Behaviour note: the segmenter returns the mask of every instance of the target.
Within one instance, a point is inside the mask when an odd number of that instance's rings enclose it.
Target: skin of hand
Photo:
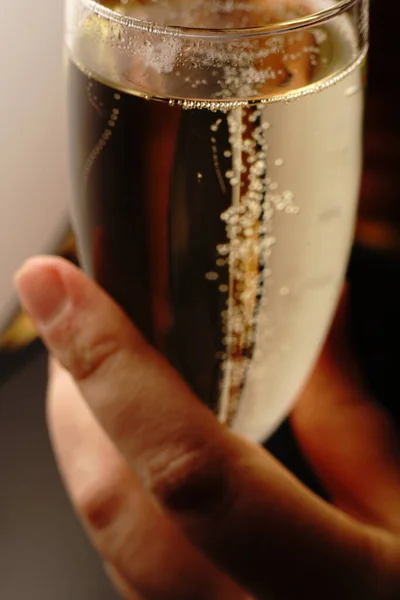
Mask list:
[[[394,600],[400,598],[400,446],[394,426],[364,391],[343,335],[343,317],[340,313],[314,375],[292,412],[292,425],[303,452],[333,499],[332,505],[314,495],[265,450],[222,427],[160,355],[150,347],[117,305],[78,269],[61,259],[43,257],[29,260],[17,274],[16,283],[22,303],[34,321],[53,357],[48,397],[48,419],[53,445],[61,472],[74,507],[118,590],[126,600],[202,600],[287,599]]]

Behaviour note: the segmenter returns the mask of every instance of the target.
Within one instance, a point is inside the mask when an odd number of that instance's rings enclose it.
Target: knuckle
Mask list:
[[[108,367],[113,363],[117,362],[123,353],[123,349],[114,336],[100,336],[93,340],[89,340],[71,339],[61,357],[62,366],[70,372],[76,381],[81,383],[93,377],[98,373]]]
[[[226,511],[232,499],[229,471],[229,461],[225,453],[216,448],[203,446],[198,448],[189,447],[177,452],[170,451],[158,456],[147,468],[145,480],[146,485],[165,507],[171,512],[207,518],[213,518]]]
[[[125,495],[121,487],[117,484],[113,485],[104,485],[94,486],[90,489],[85,491],[76,501],[77,509],[83,518],[95,532],[101,532],[111,527],[117,520],[122,512],[125,499]]]

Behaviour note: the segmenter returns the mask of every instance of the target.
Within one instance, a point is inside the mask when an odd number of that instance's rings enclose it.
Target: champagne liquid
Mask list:
[[[342,284],[352,238],[360,175],[362,107],[362,59],[352,59],[353,46],[347,29],[326,28],[316,44],[318,50],[309,53],[304,86],[291,87],[291,81],[275,79],[261,90],[259,100],[251,102],[192,100],[198,86],[191,75],[178,74],[192,90],[190,98],[177,96],[173,79],[162,87],[170,93],[154,97],[133,86],[127,87],[117,78],[107,79],[114,58],[109,48],[103,73],[87,72],[84,50],[74,55],[69,64],[70,119],[74,222],[84,268],[119,302],[150,342],[162,351],[194,391],[223,421],[255,440],[270,434],[289,407],[309,373],[325,337]],[[292,79],[305,73],[298,69]]]

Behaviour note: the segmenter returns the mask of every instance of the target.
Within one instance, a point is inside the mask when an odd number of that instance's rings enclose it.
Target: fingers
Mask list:
[[[81,398],[70,376],[59,368],[53,368],[48,393],[48,417],[54,449],[68,490],[74,504],[93,543],[107,564],[106,570],[117,589],[126,600],[208,600],[243,599],[243,594],[190,545],[168,520],[134,476],[102,430]]]
[[[389,418],[368,396],[363,387],[349,352],[345,334],[346,314],[343,306],[312,378],[293,411],[291,422],[297,438],[307,458],[337,505],[354,515],[369,522],[388,527],[395,531],[400,531],[400,450],[398,432]]]
[[[29,262],[18,276],[18,285],[22,299],[50,349],[73,374],[86,401],[101,425],[146,486],[193,543],[203,550],[215,563],[257,596],[264,597],[270,592],[282,598],[320,598],[322,588],[325,598],[378,598],[398,584],[399,546],[390,535],[357,523],[313,496],[267,454],[257,447],[240,440],[221,427],[210,412],[196,400],[181,380],[159,355],[149,348],[135,329],[111,300],[79,271],[63,261],[37,259]]]

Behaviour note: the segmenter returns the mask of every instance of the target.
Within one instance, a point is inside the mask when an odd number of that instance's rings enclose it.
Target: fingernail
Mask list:
[[[22,304],[24,308],[36,324],[44,326],[55,319],[65,307],[68,301],[68,297],[66,288],[57,266],[46,259],[31,259],[15,274],[15,284]]]

